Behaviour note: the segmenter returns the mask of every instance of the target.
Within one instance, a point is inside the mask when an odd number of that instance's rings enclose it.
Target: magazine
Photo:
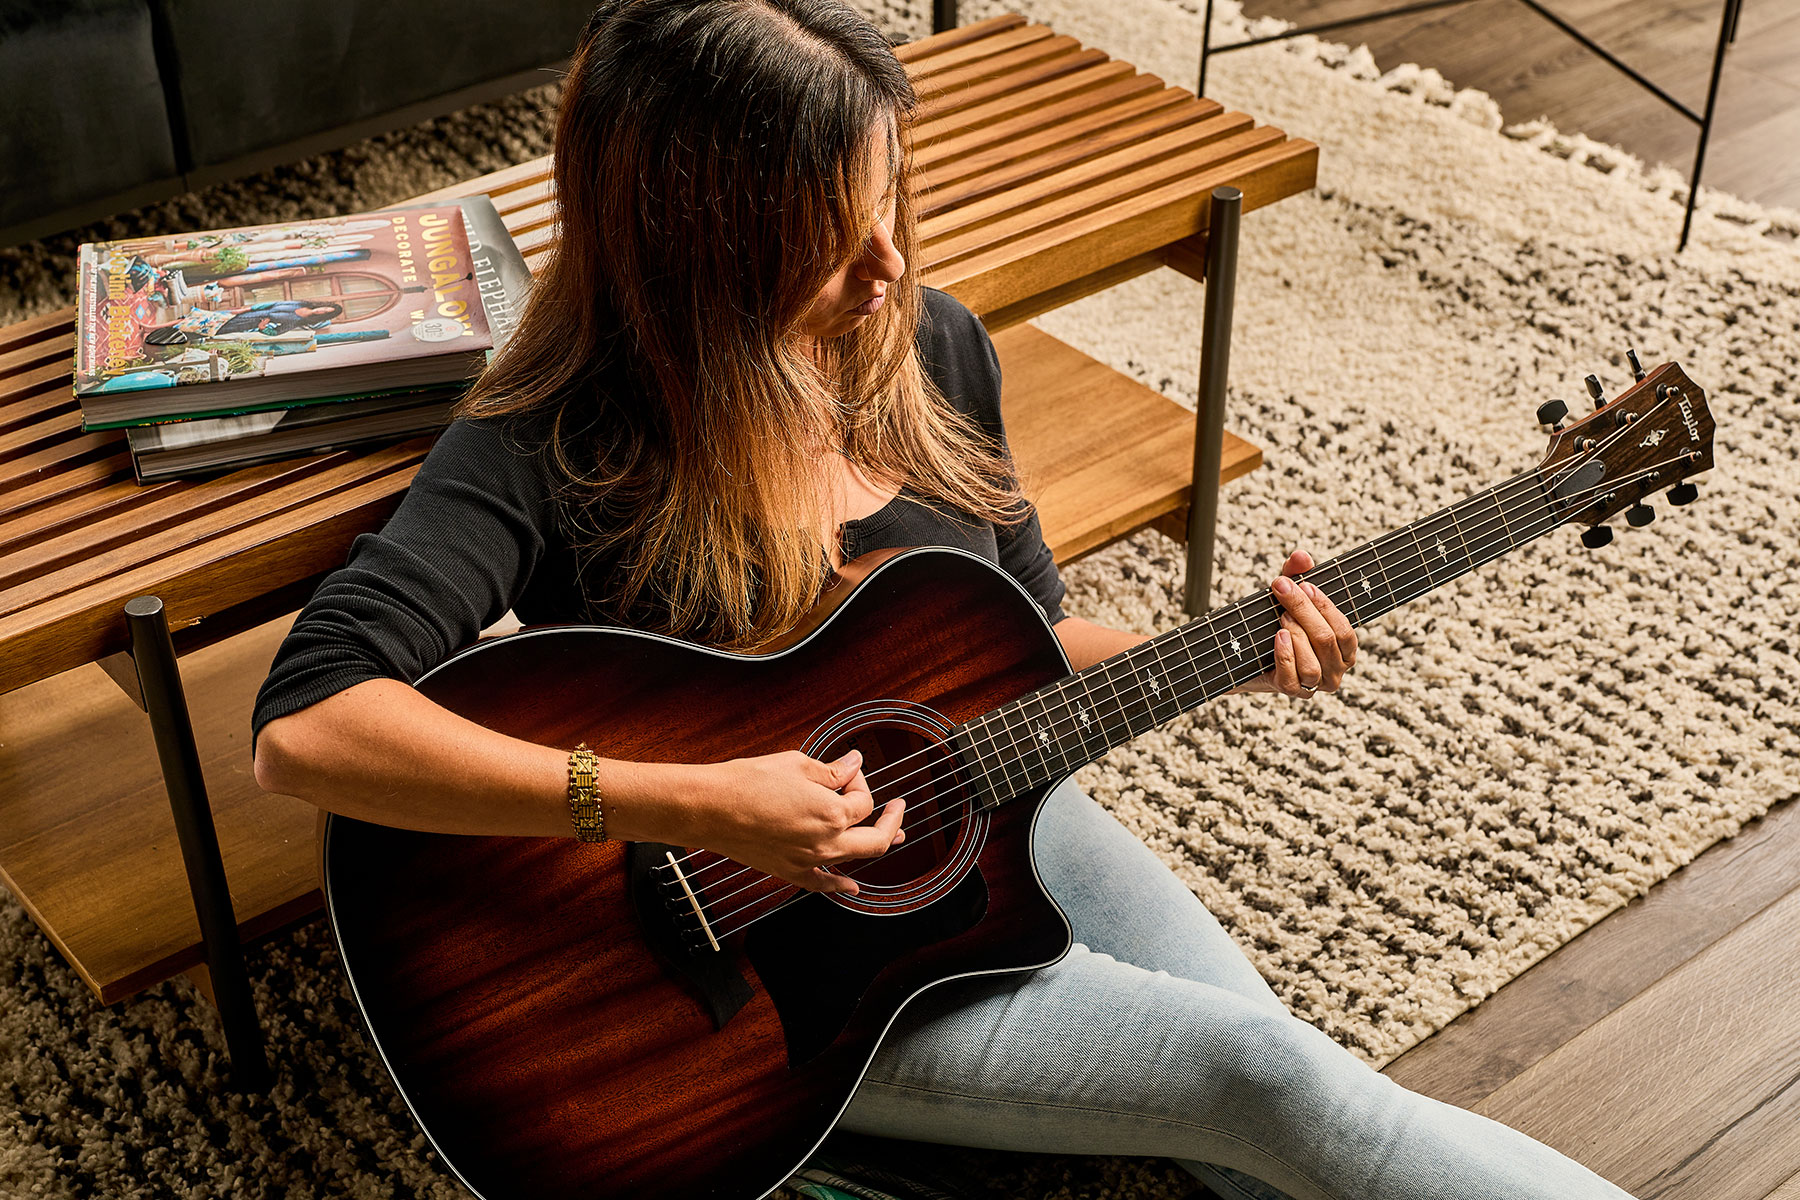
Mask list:
[[[349,216],[81,246],[75,384],[86,428],[99,429],[204,415],[242,413],[471,380],[485,364],[499,325],[511,332],[529,275],[490,202],[484,197]],[[489,304],[503,315],[490,322]]]

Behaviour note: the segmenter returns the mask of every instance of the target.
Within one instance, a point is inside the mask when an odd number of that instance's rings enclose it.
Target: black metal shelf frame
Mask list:
[[[1721,19],[1704,110],[1697,112],[1546,6],[1541,0],[1508,0],[1526,6],[1700,128],[1677,252],[1687,247],[1706,153],[1715,117],[1718,90],[1727,47],[1735,41],[1743,0],[1722,0]],[[1206,0],[1203,36],[1196,92],[1204,96],[1209,59],[1212,55],[1276,42],[1304,35],[1324,33],[1372,21],[1472,3],[1481,0],[1430,0],[1288,30],[1277,34],[1219,46],[1210,44],[1214,0]]]

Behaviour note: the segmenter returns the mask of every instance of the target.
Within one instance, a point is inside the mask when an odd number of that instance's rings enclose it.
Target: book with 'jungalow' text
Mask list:
[[[466,382],[479,373],[496,341],[484,298],[515,303],[489,261],[485,285],[476,268],[463,202],[451,202],[342,217],[81,246],[75,381],[85,428],[96,429],[248,412]],[[496,247],[491,232],[482,243],[493,257],[519,257],[495,214],[490,226],[506,244]]]

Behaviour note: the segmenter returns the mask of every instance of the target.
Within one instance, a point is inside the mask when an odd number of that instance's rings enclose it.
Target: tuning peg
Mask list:
[[[1633,372],[1635,380],[1641,382],[1646,375],[1635,349],[1627,349],[1626,356],[1630,367]]]
[[[1667,499],[1672,506],[1684,506],[1694,501],[1697,497],[1697,486],[1691,482],[1682,482],[1670,490],[1667,494]]]
[[[1593,399],[1596,410],[1603,408],[1606,402],[1602,386],[1596,375],[1590,373],[1585,379],[1585,384],[1590,395]]]
[[[1634,528],[1640,528],[1647,525],[1653,521],[1655,514],[1653,508],[1640,502],[1627,511],[1626,515],[1628,524]]]
[[[1599,549],[1609,544],[1613,538],[1613,531],[1610,526],[1598,525],[1581,532],[1581,541],[1588,549]]]
[[[1562,427],[1561,422],[1568,413],[1567,405],[1561,399],[1553,399],[1540,405],[1537,410],[1537,420],[1540,425],[1552,426],[1554,431],[1559,432]]]

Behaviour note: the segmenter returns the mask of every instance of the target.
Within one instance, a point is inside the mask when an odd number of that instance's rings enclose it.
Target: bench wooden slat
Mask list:
[[[1035,111],[1057,100],[1117,85],[1129,80],[1141,78],[1152,88],[1162,86],[1155,76],[1141,76],[1128,64],[1112,60],[1106,60],[957,111],[950,115],[933,117],[921,114],[912,127],[914,151],[948,138],[960,136],[994,122]]]
[[[66,383],[66,368],[55,372],[55,378],[37,391],[22,394],[0,407],[0,430],[9,433],[41,424],[53,424],[57,428],[80,427],[80,407]]]
[[[1029,188],[1016,188],[921,221],[921,237],[935,248],[934,261],[950,261],[1016,240],[1098,210],[1112,209],[1134,197],[1169,187],[1179,188],[1202,172],[1226,169],[1262,150],[1283,145],[1281,132],[1262,127],[1212,140],[1201,140],[1189,129],[1128,148],[1033,181]]]
[[[323,496],[354,487],[364,478],[383,475],[417,459],[406,447],[387,446],[362,454],[347,452],[325,457],[321,467],[313,469],[318,460],[285,460],[271,477],[267,468],[249,468],[177,494],[188,507],[187,515],[126,544],[113,543],[73,562],[38,574],[0,591],[0,617],[50,605],[57,597],[152,566],[173,575],[212,558],[209,543],[239,530],[253,528],[270,537],[279,536],[294,526],[287,514]],[[254,503],[215,507],[211,499],[220,492],[237,492],[240,476],[270,476]],[[122,594],[119,603],[132,598]]]
[[[258,513],[316,475],[325,475],[336,463],[355,464],[354,456],[343,454],[293,458],[256,465],[201,483],[171,483],[115,493],[107,505],[88,504],[35,515],[29,537],[9,546],[4,525],[0,525],[0,613],[13,610],[7,597],[8,588],[28,593],[66,567],[89,563],[125,548],[128,555],[151,556],[160,554],[168,541],[197,541],[213,534],[225,506],[242,505],[247,512]],[[355,478],[362,468],[353,464],[346,477]],[[174,530],[174,539],[157,537]],[[233,523],[243,520],[243,512],[231,518]]]
[[[1055,66],[1083,52],[1080,43],[1072,37],[1060,36],[1030,43],[996,56],[914,81],[914,89],[922,108],[941,98],[952,97],[964,89],[979,84],[985,85]]]
[[[1000,76],[988,76],[953,91],[941,93],[922,100],[917,111],[918,120],[929,121],[956,113],[994,99],[1016,88],[1027,87],[1107,62],[1108,58],[1104,52],[1090,49],[1043,60]]]
[[[0,617],[0,641],[9,651],[0,658],[0,693],[126,649],[128,643],[122,611],[123,600],[150,592],[162,598],[171,628],[177,632],[212,615],[249,602],[278,586],[317,575],[319,563],[342,562],[355,535],[381,525],[398,503],[426,448],[421,438],[396,449],[411,452],[383,472],[282,513],[280,527],[249,523],[180,552],[177,565],[153,562],[58,595],[26,610]]]
[[[0,329],[0,355],[12,353],[38,342],[65,336],[72,348],[74,332],[74,309],[71,307],[52,311]]]
[[[30,385],[21,381],[24,376],[37,374],[45,367],[60,366],[69,377],[72,388],[72,362],[73,340],[51,334],[0,354],[0,396],[21,387]]]
[[[39,415],[63,409],[76,409],[77,405],[71,384],[71,363],[66,357],[8,381],[13,386],[0,388],[0,429],[9,428]]]
[[[9,493],[47,475],[117,456],[126,450],[121,436],[115,433],[91,434],[57,441],[33,452],[0,462],[0,502],[11,504]]]
[[[0,433],[0,462],[8,463],[17,457],[81,440],[107,436],[99,433],[83,435],[80,426],[80,413],[77,405],[71,401],[65,405],[50,409],[34,420],[16,424]],[[0,466],[0,479],[6,478],[7,468]]]
[[[1017,140],[1012,146],[997,147],[984,157],[993,160],[987,169],[954,182],[940,182],[933,176],[925,176],[928,189],[920,212],[925,221],[954,222],[934,227],[931,236],[981,222],[987,211],[1005,212],[1024,204],[1037,204],[1059,193],[1080,189],[1098,193],[1109,180],[1122,179],[1127,168],[1135,164],[1160,164],[1187,150],[1213,144],[1223,145],[1254,130],[1251,118],[1234,112],[1204,119],[1197,111],[1184,107],[1176,109],[1165,108],[1132,122],[1069,142]],[[1267,135],[1270,140],[1279,140],[1279,133]]]
[[[1017,13],[1007,13],[892,47],[894,54],[903,64],[910,65],[979,39],[986,38],[1026,24],[1026,18]]]
[[[0,495],[0,514],[9,520],[21,519],[38,506],[54,502],[60,498],[89,493],[112,482],[131,481],[133,475],[128,454],[122,453],[96,462],[45,474]]]
[[[1278,132],[1260,127],[1214,141],[1182,149],[1159,158],[1136,159],[1131,153],[1110,156],[1034,182],[1032,187],[999,194],[921,222],[922,240],[933,248],[932,262],[940,266],[971,257],[1016,253],[1015,247],[1031,238],[1072,236],[1076,220],[1101,211],[1115,217],[1141,198],[1195,197],[1204,191],[1193,186],[1196,179],[1254,169],[1258,155],[1293,153]]]
[[[1183,119],[1201,120],[1219,113],[1218,105],[1207,107],[1179,89],[1158,87],[1155,78],[1138,75],[1098,89],[1090,90],[1032,112],[995,122],[914,151],[913,168],[936,182],[955,181],[980,172],[985,166],[1011,161],[1006,156],[1017,139],[1040,135],[1042,145],[1056,145],[1106,131],[1174,107]]]
[[[1250,211],[1277,198],[1305,190],[1317,176],[1317,146],[1292,139],[1112,206],[1090,212],[1058,225],[1041,226],[995,247],[946,263],[932,262],[926,267],[929,283],[948,291],[979,314],[1049,291],[1123,258],[1152,252],[1205,226],[1211,189],[1229,183],[1243,191],[1243,211]]]
[[[944,50],[907,65],[907,74],[915,83],[950,70],[962,68],[1030,44],[1054,38],[1054,31],[1043,25],[1028,24],[1018,26]]]
[[[55,536],[60,529],[71,523],[102,520],[118,512],[146,502],[170,489],[189,488],[194,484],[172,481],[145,486],[136,483],[127,465],[122,477],[116,474],[96,475],[91,486],[77,486],[0,511],[0,572],[11,566],[4,558],[11,551]]]

